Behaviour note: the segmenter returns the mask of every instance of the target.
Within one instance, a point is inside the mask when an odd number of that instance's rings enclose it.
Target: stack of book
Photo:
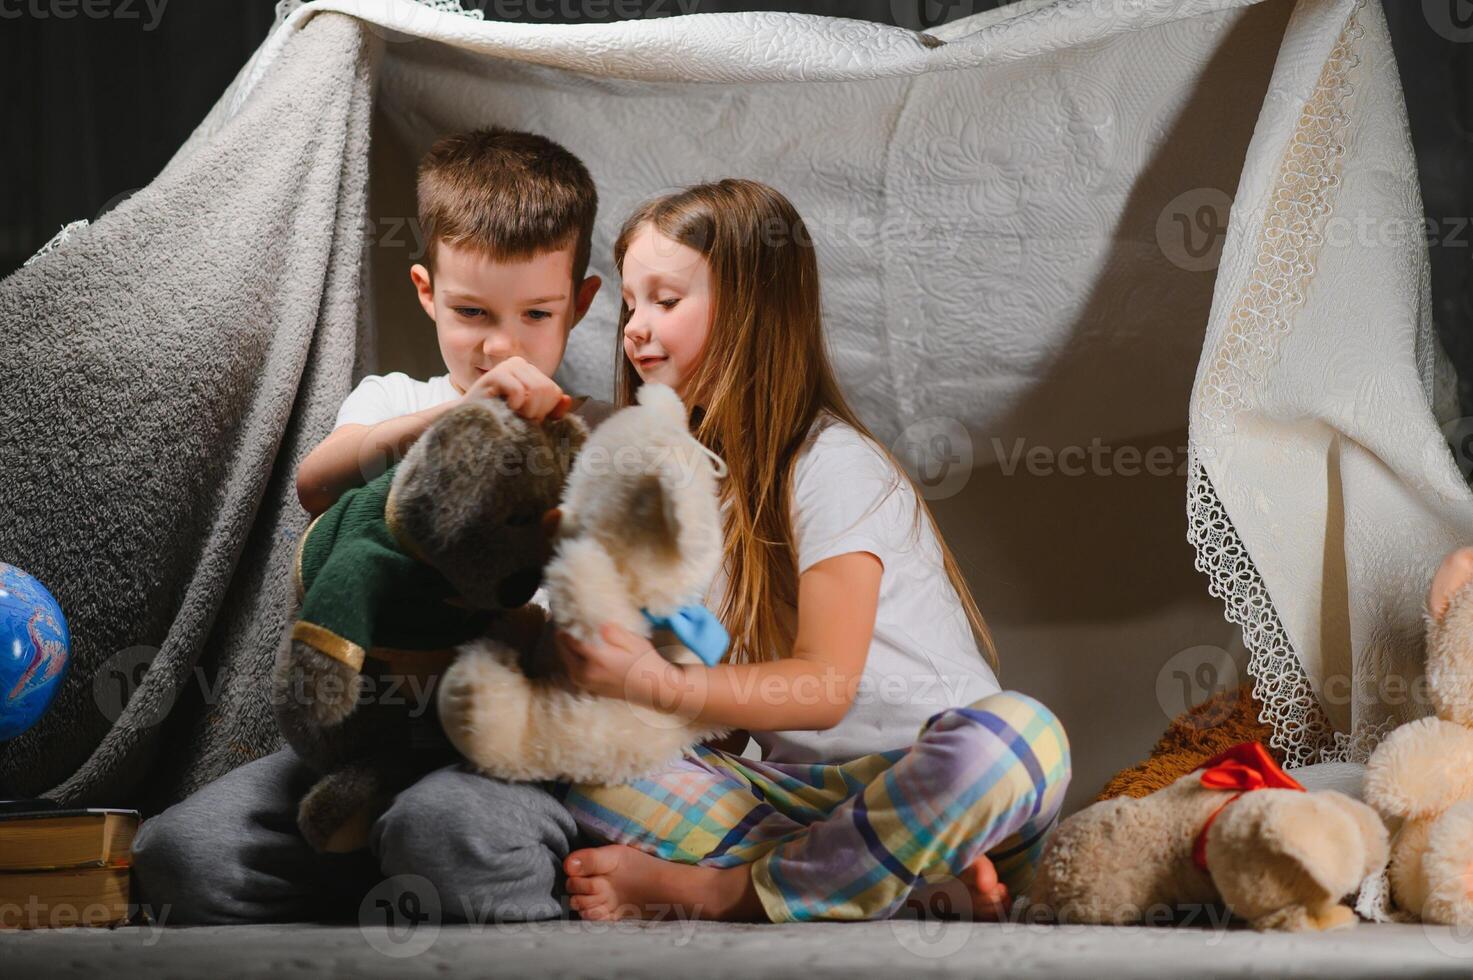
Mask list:
[[[0,929],[111,925],[126,922],[130,915],[130,847],[140,818],[136,810],[100,808],[76,809],[45,808],[45,801],[26,801],[22,803],[0,802]]]

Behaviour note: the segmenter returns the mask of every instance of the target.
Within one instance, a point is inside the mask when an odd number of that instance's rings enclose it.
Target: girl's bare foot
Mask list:
[[[904,908],[926,918],[996,921],[1006,917],[1011,901],[1008,890],[999,880],[993,863],[984,855],[979,857],[957,877],[933,883],[923,883],[916,886],[906,900]]]
[[[767,921],[767,916],[751,882],[749,864],[728,868],[713,868],[666,861],[622,844],[575,850],[564,861],[571,907],[583,918],[593,920],[633,918],[658,919],[669,917],[688,919],[716,919],[730,921]]]

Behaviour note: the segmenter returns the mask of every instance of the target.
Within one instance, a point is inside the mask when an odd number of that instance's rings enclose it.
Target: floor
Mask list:
[[[330,975],[370,978],[444,977],[464,974],[521,976],[718,978],[739,976],[824,978],[945,976],[988,977],[1310,977],[1473,976],[1473,937],[1421,925],[1362,923],[1349,930],[1309,935],[1265,934],[1211,925],[1171,928],[1123,928],[902,921],[784,925],[738,925],[688,922],[604,924],[558,920],[527,924],[421,926],[407,931],[375,926],[297,924],[260,926],[137,927],[0,932],[0,976],[17,978],[170,977],[191,976],[291,978]]]

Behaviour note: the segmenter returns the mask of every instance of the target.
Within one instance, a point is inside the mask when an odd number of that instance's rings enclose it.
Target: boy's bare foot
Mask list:
[[[718,919],[728,921],[767,921],[767,916],[751,882],[750,864],[727,868],[713,868],[667,861],[622,844],[575,850],[564,861],[571,907],[583,918],[593,920],[633,918]]]
[[[979,857],[957,877],[931,883],[922,883],[916,886],[905,901],[904,908],[924,918],[996,921],[1006,917],[1011,901],[1007,887],[999,881],[995,868],[990,860],[984,855]]]

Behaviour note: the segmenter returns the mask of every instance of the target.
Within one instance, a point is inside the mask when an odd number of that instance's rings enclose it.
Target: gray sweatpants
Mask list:
[[[486,922],[542,919],[566,915],[562,859],[581,841],[571,815],[542,786],[493,780],[456,764],[433,771],[396,796],[372,827],[369,849],[350,854],[318,854],[302,839],[295,822],[298,801],[318,777],[289,749],[239,767],[179,803],[142,822],[133,845],[134,877],[141,901],[157,910],[168,905],[166,923],[235,923],[355,917],[366,894],[387,876],[420,875],[437,890],[443,918]]]

